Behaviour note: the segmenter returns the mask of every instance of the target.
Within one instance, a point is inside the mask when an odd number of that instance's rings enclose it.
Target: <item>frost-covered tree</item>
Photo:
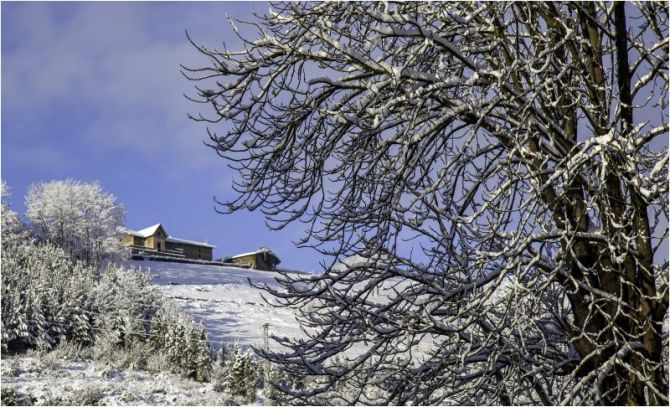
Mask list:
[[[2,233],[2,239],[19,239],[27,237],[27,232],[24,226],[19,219],[17,213],[13,211],[7,202],[7,198],[11,196],[10,188],[4,180],[0,180],[1,218],[1,222],[0,229]]]
[[[156,317],[152,320],[150,333],[151,341],[154,349],[162,353],[170,363],[175,371],[200,381],[208,381],[211,371],[210,349],[203,324],[193,322],[191,318],[180,312],[176,304],[167,302],[160,308]]]
[[[50,244],[34,245],[24,240],[16,240],[6,239],[3,232],[2,249],[2,351],[18,350],[34,347],[49,349],[66,339],[89,345],[93,339],[92,295],[94,290],[96,270],[79,263],[75,265],[63,250]]]
[[[228,359],[226,362],[226,367],[227,371],[224,384],[224,388],[229,395],[240,398],[243,404],[253,403],[256,399],[257,367],[250,349],[243,350],[238,344],[234,344],[230,350]]]
[[[284,277],[283,290],[273,291],[285,305],[298,309],[306,339],[277,339],[289,350],[266,355],[298,377],[310,377],[310,387],[286,390],[286,400],[313,402],[343,381],[349,382],[348,403],[363,402],[371,386],[377,403],[546,404],[668,404],[667,328],[663,327],[668,308],[668,9],[665,3],[520,2],[396,3],[279,3],[250,26],[258,35],[240,34],[245,48],[238,51],[195,46],[211,63],[183,70],[198,85],[194,100],[212,107],[194,118],[213,123],[226,121],[224,133],[209,129],[209,145],[236,170],[237,199],[220,204],[223,212],[260,208],[277,230],[296,220],[309,225],[301,245],[314,248],[336,262],[357,254],[363,259],[310,278]]]
[[[278,389],[282,381],[281,372],[276,364],[266,363],[263,367],[262,374],[263,372],[263,405],[269,406],[274,404],[276,399],[279,394]]]
[[[62,248],[72,256],[87,263],[96,265],[105,260],[115,260],[123,257],[124,251],[118,239],[119,228],[123,226],[125,215],[123,206],[117,201],[115,196],[104,191],[99,183],[86,183],[69,179],[64,181],[53,181],[31,185],[25,200],[27,209],[27,215],[39,236]]]
[[[107,333],[107,339],[119,346],[129,347],[137,340],[144,341],[151,328],[151,321],[157,313],[163,301],[163,297],[155,286],[151,286],[151,276],[147,273],[125,268],[115,265],[109,265],[102,274],[92,294],[96,315],[96,328]]]
[[[3,229],[1,248],[2,252],[1,294],[2,351],[18,351],[36,347],[49,350],[66,339],[84,345],[90,345],[101,337],[115,346],[130,346],[133,340],[146,341],[151,320],[161,299],[158,289],[149,286],[150,278],[146,274],[111,265],[102,272],[102,278],[97,268],[73,261],[64,250],[49,243],[34,244],[26,238],[8,238]]]

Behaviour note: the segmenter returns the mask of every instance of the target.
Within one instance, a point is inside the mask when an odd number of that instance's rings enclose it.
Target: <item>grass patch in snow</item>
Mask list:
[[[0,392],[0,403],[3,405],[21,406],[28,405],[32,405],[30,398],[26,395],[18,392],[14,387],[8,386],[3,386]]]

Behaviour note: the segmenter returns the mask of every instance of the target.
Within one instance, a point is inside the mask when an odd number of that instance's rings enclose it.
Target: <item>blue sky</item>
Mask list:
[[[17,212],[25,212],[23,199],[29,185],[36,182],[69,178],[87,181],[97,180],[126,206],[128,227],[139,229],[161,221],[171,235],[188,239],[205,240],[216,245],[215,256],[230,255],[267,245],[282,258],[282,266],[307,270],[318,270],[320,257],[309,249],[298,249],[291,243],[302,235],[304,227],[300,223],[278,232],[269,231],[260,212],[240,212],[233,215],[220,215],[214,211],[213,195],[223,200],[234,196],[231,185],[234,175],[214,151],[204,146],[206,126],[187,119],[187,112],[196,113],[202,108],[186,100],[182,94],[193,94],[194,86],[180,75],[179,64],[198,66],[207,63],[186,40],[185,29],[197,43],[219,48],[224,41],[229,48],[240,48],[240,43],[231,30],[226,17],[253,20],[253,10],[264,12],[269,6],[265,3],[174,3],[6,3],[2,4],[2,176],[11,188],[10,203]]]
[[[127,227],[139,229],[161,221],[172,236],[206,241],[217,245],[216,256],[230,255],[266,246],[278,253],[284,267],[318,271],[321,257],[310,249],[297,249],[292,243],[304,234],[304,225],[294,224],[281,231],[269,231],[260,212],[239,212],[233,215],[219,215],[214,210],[213,196],[225,201],[234,196],[231,186],[234,175],[223,160],[202,144],[206,137],[206,125],[188,120],[187,113],[197,114],[203,107],[188,101],[182,94],[194,94],[193,84],[180,76],[179,65],[202,66],[208,63],[188,42],[184,33],[187,29],[194,40],[211,48],[221,47],[224,41],[230,50],[242,47],[227,21],[227,17],[253,21],[253,11],[263,12],[269,8],[265,2],[144,2],[3,3],[2,7],[2,176],[12,188],[11,205],[17,212],[24,213],[23,199],[29,185],[36,182],[69,178],[87,181],[97,180],[126,206]],[[226,123],[219,123],[215,130],[223,134]],[[657,256],[667,259],[667,246]],[[644,110],[635,112],[650,120]]]

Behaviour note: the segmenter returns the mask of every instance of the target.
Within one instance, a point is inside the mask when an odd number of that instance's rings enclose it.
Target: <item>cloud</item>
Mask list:
[[[253,249],[262,244],[275,247],[290,258],[288,243],[296,233],[292,229],[283,234],[266,231],[262,214],[241,212],[229,217],[218,216],[212,209],[212,194],[223,200],[236,196],[230,189],[234,174],[216,154],[202,143],[206,136],[206,126],[187,119],[187,113],[208,112],[208,107],[189,102],[182,94],[194,94],[193,84],[181,76],[178,65],[205,66],[209,62],[188,43],[184,31],[188,29],[193,39],[211,48],[221,47],[224,41],[229,49],[239,49],[243,46],[227,24],[225,15],[252,21],[251,11],[267,9],[266,4],[197,2],[58,2],[2,3],[2,173],[20,197],[32,182],[71,177],[84,180],[99,180],[128,207],[128,223],[138,227],[156,221],[173,220],[176,230],[183,230],[186,237],[210,238],[223,254]],[[295,255],[286,265],[298,265],[312,262],[307,256]],[[214,129],[218,132],[225,131],[227,123],[218,123]],[[242,30],[255,28],[241,25]]]
[[[200,169],[222,165],[214,153],[201,144],[206,134],[204,126],[186,119],[186,113],[197,108],[182,95],[192,92],[193,86],[180,75],[179,64],[201,62],[198,52],[186,41],[183,28],[209,26],[202,21],[206,10],[185,14],[192,20],[183,20],[178,8],[168,6],[159,8],[138,4],[95,3],[55,7],[45,3],[29,3],[10,7],[3,17],[3,32],[8,22],[12,37],[20,37],[22,41],[10,41],[3,53],[6,62],[3,67],[3,117],[24,122],[51,115],[77,117],[76,126],[63,141],[89,146],[89,151],[100,158],[115,153],[136,153],[157,164],[170,162],[167,171],[174,167]],[[222,14],[217,17],[209,16],[210,20],[223,20]]]
[[[67,166],[68,161],[62,152],[52,148],[45,146],[36,145],[27,147],[21,146],[12,149],[12,154],[15,161],[21,165],[16,170],[63,168]],[[6,140],[8,136],[3,134],[3,140]]]

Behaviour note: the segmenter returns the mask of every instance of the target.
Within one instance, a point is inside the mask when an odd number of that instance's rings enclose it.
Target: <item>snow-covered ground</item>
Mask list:
[[[213,349],[218,349],[222,343],[238,343],[242,345],[263,346],[263,324],[269,323],[268,331],[270,335],[294,337],[300,333],[293,312],[287,309],[268,305],[260,295],[264,292],[248,284],[248,278],[256,284],[276,285],[277,273],[257,270],[223,266],[165,262],[144,260],[133,260],[129,264],[152,275],[153,281],[166,296],[174,299],[181,304],[183,310],[193,316],[194,320],[205,323],[209,341]],[[270,341],[270,347],[277,346]]]
[[[44,358],[23,356],[19,357],[2,357],[2,389],[12,389],[16,399],[22,400],[23,404],[27,403],[37,405],[230,405],[225,395],[216,389],[217,383],[201,383],[169,373],[162,372],[158,374],[142,371],[110,368],[107,364],[96,362],[52,361],[47,362]]]
[[[169,373],[151,373],[146,371],[127,369],[115,369],[101,362],[53,360],[23,355],[19,357],[2,357],[2,388],[12,388],[19,397],[32,404],[47,405],[97,404],[102,405],[215,405],[230,404],[223,393],[215,391],[215,383],[200,383]],[[205,324],[212,349],[218,350],[223,343],[263,346],[263,324],[268,323],[269,333],[281,336],[297,336],[300,332],[291,310],[268,305],[261,296],[262,291],[251,286],[248,279],[258,284],[276,285],[277,273],[233,267],[135,260],[129,264],[152,275],[154,284],[168,297],[172,298],[180,304],[183,310]]]
[[[152,373],[140,370],[114,368],[100,361],[81,361],[61,360],[57,354],[2,357],[2,388],[11,390],[23,402],[40,405],[226,405],[231,404],[214,380],[210,383],[201,383],[169,373]],[[251,286],[248,279],[258,284],[276,285],[277,273],[233,267],[135,260],[130,265],[152,275],[154,284],[167,296],[178,302],[184,311],[193,316],[195,320],[205,324],[212,349],[218,350],[223,343],[263,346],[263,324],[268,323],[269,334],[294,337],[301,332],[291,310],[268,305],[261,296],[262,291]],[[269,341],[271,347],[278,346]]]

